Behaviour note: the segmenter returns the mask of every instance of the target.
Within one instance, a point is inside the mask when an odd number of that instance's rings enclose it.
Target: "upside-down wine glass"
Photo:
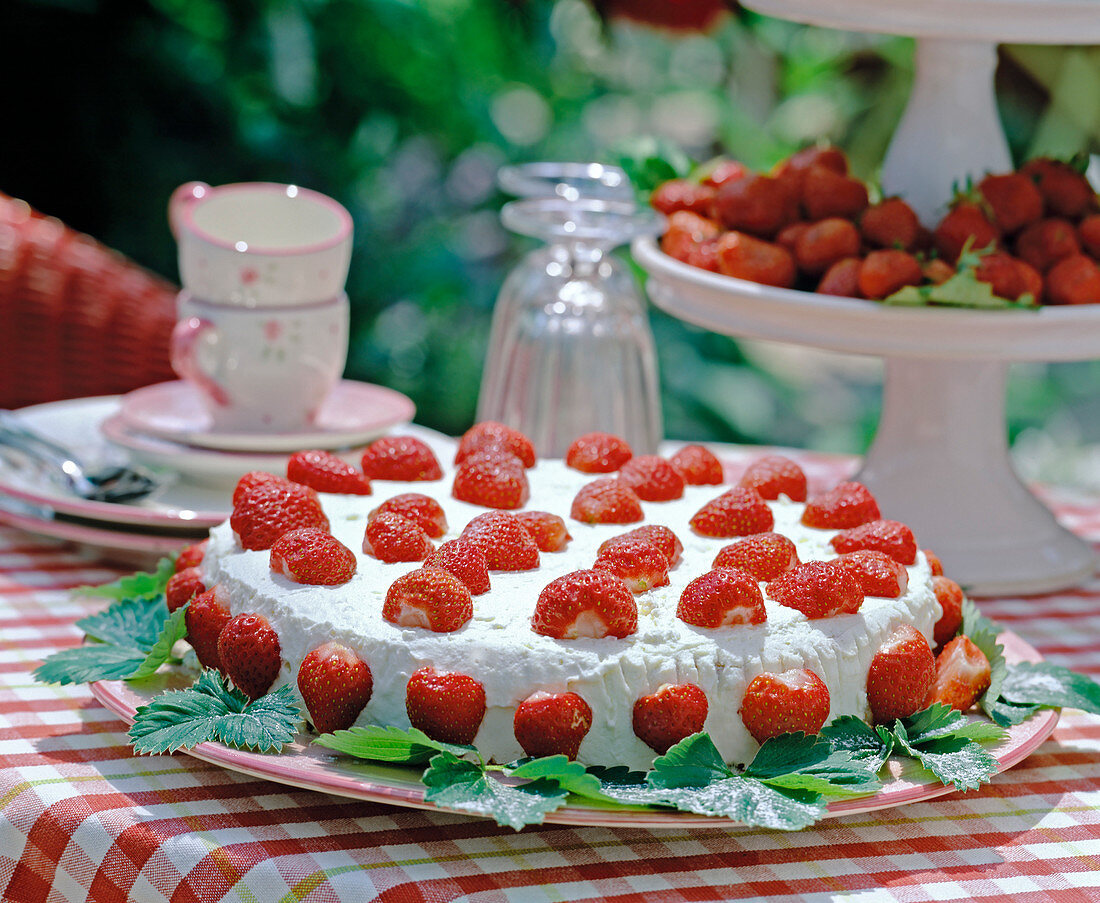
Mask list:
[[[638,284],[629,268],[610,252],[640,235],[660,232],[661,217],[629,200],[586,197],[568,183],[565,190],[552,197],[532,197],[505,204],[501,214],[504,225],[512,231],[546,241],[547,245],[529,253],[508,276],[498,298],[478,407],[478,419],[502,421],[528,434],[540,456],[563,457],[573,439],[586,432],[606,431],[624,438],[636,453],[654,453],[663,433],[655,347]]]

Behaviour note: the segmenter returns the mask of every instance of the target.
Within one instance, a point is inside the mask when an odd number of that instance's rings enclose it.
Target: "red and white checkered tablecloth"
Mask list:
[[[722,828],[629,829],[533,827],[517,833],[481,819],[354,801],[258,780],[183,755],[135,758],[125,740],[126,725],[94,701],[87,688],[44,686],[33,681],[29,672],[49,653],[81,641],[73,621],[104,603],[69,596],[70,587],[113,579],[119,573],[74,547],[0,527],[0,898],[11,903],[59,903],[63,901],[343,901],[520,901],[696,901],[745,899],[899,901],[972,900],[1014,902],[1100,900],[1100,718],[1066,711],[1051,738],[1035,753],[979,791],[873,813],[832,819],[798,833]],[[1040,598],[983,600],[982,608],[1059,664],[1100,677],[1100,579],[1078,589]],[[1100,502],[1052,494],[1064,524],[1100,542]]]

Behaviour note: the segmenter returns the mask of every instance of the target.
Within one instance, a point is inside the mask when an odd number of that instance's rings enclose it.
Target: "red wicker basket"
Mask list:
[[[124,393],[141,386],[176,378],[169,363],[169,340],[175,320],[176,287],[100,243],[31,208],[25,202],[0,194],[0,407],[12,408],[67,398]]]

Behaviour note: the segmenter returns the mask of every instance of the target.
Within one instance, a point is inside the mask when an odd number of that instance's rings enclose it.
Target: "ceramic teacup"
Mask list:
[[[221,432],[264,433],[297,432],[311,427],[321,406],[342,375],[347,353],[349,306],[347,296],[342,293],[322,303],[257,308],[212,303],[183,290],[178,297],[178,321],[171,338],[171,362],[177,373],[196,387],[212,419],[213,430]]]
[[[239,183],[213,187],[199,181],[183,184],[173,194],[169,203],[169,222],[177,241],[181,282],[186,290],[209,303],[249,307],[293,306],[323,303],[342,294],[350,260],[353,222],[347,210],[333,199],[307,188],[273,183]]]

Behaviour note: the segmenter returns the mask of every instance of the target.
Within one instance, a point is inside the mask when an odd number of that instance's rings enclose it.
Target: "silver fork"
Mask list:
[[[114,502],[132,501],[147,496],[160,486],[160,481],[144,469],[115,464],[88,467],[69,449],[26,426],[15,413],[0,408],[0,445],[13,449],[42,466],[45,473],[52,480],[80,497],[93,501]]]

